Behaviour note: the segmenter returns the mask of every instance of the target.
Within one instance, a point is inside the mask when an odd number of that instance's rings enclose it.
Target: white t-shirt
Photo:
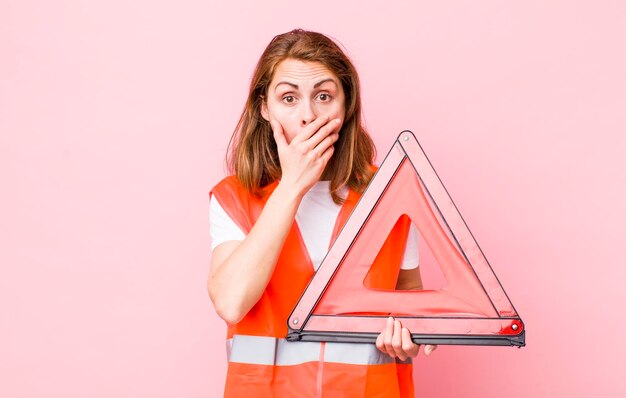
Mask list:
[[[339,212],[342,206],[334,203],[330,194],[330,181],[318,181],[303,197],[296,214],[295,219],[314,267],[316,271],[328,250],[335,222]],[[210,221],[211,249],[226,241],[235,240],[243,240],[246,235],[228,215],[215,197],[211,195],[210,204]],[[413,269],[419,264],[417,231],[415,225],[411,223],[401,269]],[[345,186],[339,193],[342,198],[347,197],[348,190]]]

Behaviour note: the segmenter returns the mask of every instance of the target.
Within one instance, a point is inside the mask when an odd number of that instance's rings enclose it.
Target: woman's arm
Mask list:
[[[230,324],[238,323],[258,300],[269,282],[282,247],[293,222],[298,207],[302,197],[293,190],[279,183],[267,202],[258,219],[246,237],[243,241],[228,241],[219,245],[213,250],[208,287],[209,294],[219,316]]]
[[[400,270],[396,286],[396,290],[423,290],[423,285],[419,268],[419,266],[411,269],[400,269]]]
[[[294,219],[302,197],[320,177],[333,152],[340,123],[323,116],[309,124],[288,144],[280,124],[274,120],[270,121],[277,145],[282,172],[282,178],[266,203],[256,222],[243,241],[228,241],[216,246],[212,254],[208,288],[209,294],[219,316],[230,324],[238,323],[258,301],[270,280],[283,245]]]

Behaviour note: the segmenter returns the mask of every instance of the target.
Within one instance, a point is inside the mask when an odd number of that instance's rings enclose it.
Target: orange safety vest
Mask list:
[[[274,272],[262,296],[241,321],[228,327],[227,334],[228,367],[224,395],[228,398],[271,397],[330,397],[413,397],[412,360],[401,361],[379,351],[374,343],[302,342],[290,342],[285,339],[288,331],[287,320],[313,275],[315,271],[296,223],[294,222],[277,261]],[[246,234],[250,231],[278,182],[269,184],[263,197],[257,198],[244,188],[234,175],[221,180],[209,193],[215,195],[226,212]],[[367,287],[394,289],[403,256],[410,220],[406,217],[399,220],[384,244],[364,282]],[[331,238],[332,243],[361,195],[351,190],[338,215]]]

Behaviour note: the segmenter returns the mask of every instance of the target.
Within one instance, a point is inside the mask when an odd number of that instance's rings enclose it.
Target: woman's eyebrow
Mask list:
[[[315,84],[313,87],[316,88],[322,84],[329,81],[335,84],[336,86],[336,83],[333,78],[328,78],[323,80],[322,80]]]
[[[316,88],[322,84],[329,81],[334,83],[336,86],[337,84],[334,79],[330,78],[327,78],[316,83],[313,87]],[[281,84],[286,84],[291,86],[298,90],[299,86],[293,83],[285,81],[280,81],[282,82],[277,83],[275,87],[275,89]]]

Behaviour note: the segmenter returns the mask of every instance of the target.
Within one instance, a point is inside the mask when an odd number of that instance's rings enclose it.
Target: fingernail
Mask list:
[[[339,119],[335,119],[335,123],[338,124],[342,123],[341,122],[341,120]]]

